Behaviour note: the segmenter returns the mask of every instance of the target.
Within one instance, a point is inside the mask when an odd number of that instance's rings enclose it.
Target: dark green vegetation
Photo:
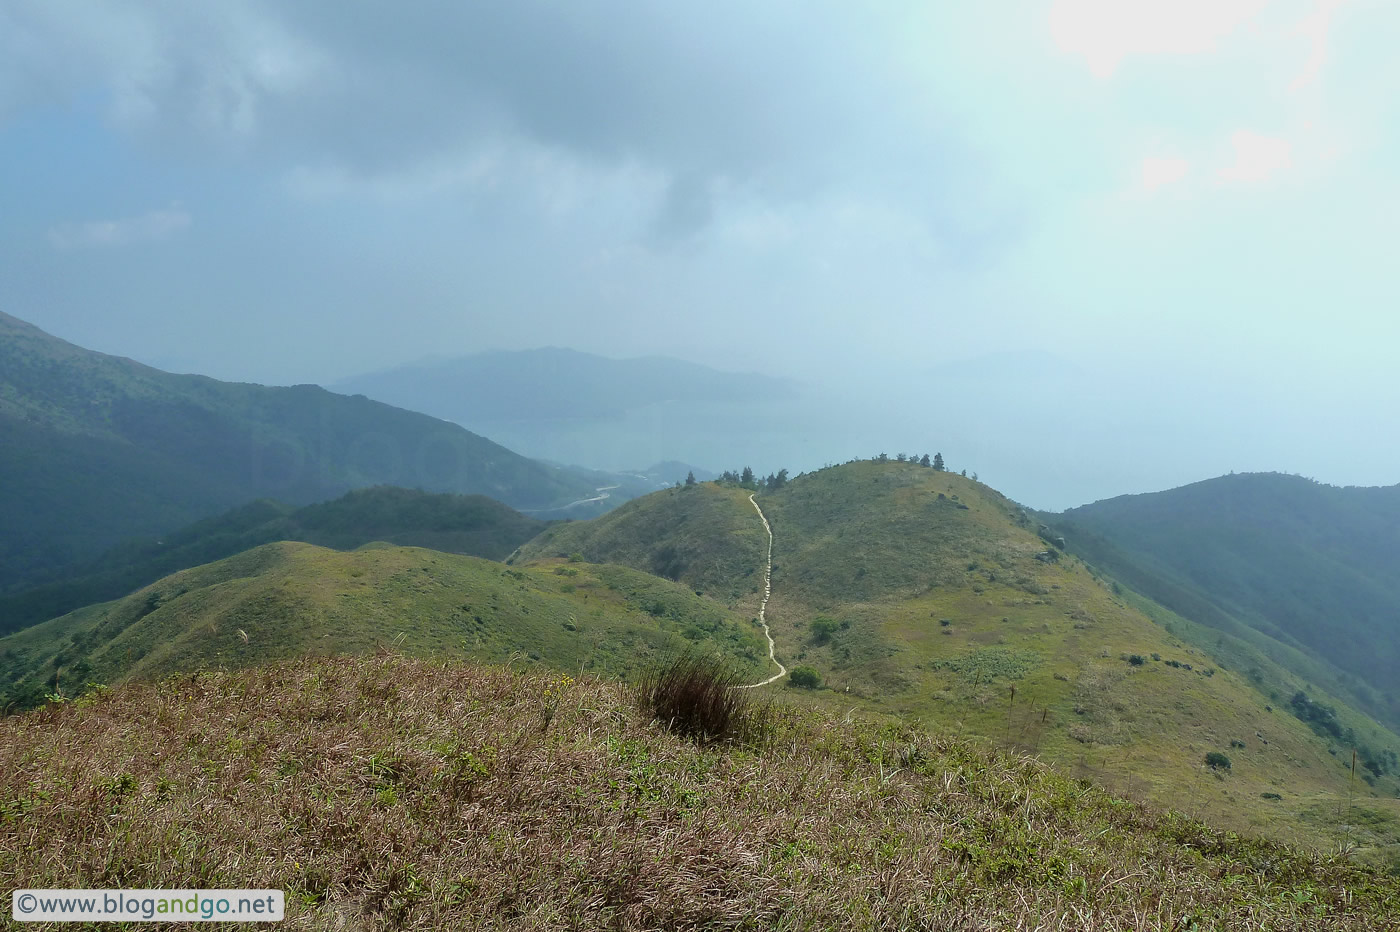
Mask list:
[[[1253,643],[1294,674],[1340,696],[1394,728],[1400,728],[1400,696],[1396,673],[1400,665],[1400,488],[1339,488],[1281,474],[1243,474],[1223,477],[1164,492],[1111,499],[1044,518],[1065,536],[1071,550],[1113,577],[1181,615]],[[1292,690],[1276,689],[1285,704]]]
[[[57,576],[55,569],[94,557],[124,539],[165,534],[196,520],[265,496],[298,505],[329,499],[361,486],[392,484],[445,492],[485,494],[519,508],[549,508],[596,494],[592,485],[564,471],[531,461],[453,424],[358,397],[339,396],[312,385],[275,388],[166,373],[131,361],[81,349],[0,313],[0,529],[0,591]]]
[[[1035,760],[902,725],[868,723],[796,709],[778,709],[753,742],[700,745],[667,729],[614,684],[551,674],[389,658],[316,660],[228,674],[205,674],[122,688],[0,722],[0,860],[13,887],[267,887],[287,891],[289,925],[296,928],[511,929],[985,929],[1310,932],[1396,929],[1400,882],[1341,858],[1238,837],[1176,814],[1156,814],[1101,788],[1062,777]]]
[[[350,492],[338,500],[298,508],[264,499],[201,521],[158,540],[131,541],[112,549],[97,560],[69,570],[61,581],[0,597],[0,634],[6,634],[90,604],[118,598],[172,573],[228,557],[260,545],[283,540],[300,541],[345,551],[376,541],[501,560],[547,525],[486,497],[439,494],[389,487],[376,487]]]
[[[1340,814],[1321,832],[1302,815],[1318,804],[1338,812],[1349,793],[1349,752],[1289,711],[1287,696],[1308,685],[1247,644],[1232,645],[1228,664],[1213,656],[1217,631],[1200,638],[1198,627],[1091,571],[1020,507],[976,480],[907,461],[857,462],[796,477],[777,491],[756,494],[774,532],[772,596],[766,611],[784,665],[810,668],[826,688],[783,690],[785,697],[844,710],[856,706],[894,714],[1034,752],[1063,769],[1163,805],[1183,805],[1224,825],[1312,843],[1340,844],[1346,834]],[[752,617],[757,614],[765,537],[746,490],[707,483],[640,498],[599,519],[553,527],[522,549],[520,560],[564,557],[577,551],[587,559],[667,573]],[[1309,694],[1336,711],[1340,729],[1377,750],[1400,747],[1400,740],[1320,687]],[[1399,784],[1389,775],[1359,789],[1372,807],[1393,810]],[[1232,750],[1229,780],[1204,764],[1205,754],[1244,736],[1248,747]],[[1400,855],[1400,836],[1369,839],[1365,856],[1387,863]],[[1248,673],[1256,666],[1287,690],[1275,701]]]
[[[409,654],[541,665],[630,677],[660,656],[691,649],[701,653],[721,651],[745,677],[767,669],[766,643],[748,621],[674,583],[622,567],[575,564],[515,568],[473,557],[382,545],[347,553],[299,543],[266,544],[233,557],[170,576],[116,601],[91,606],[0,639],[0,702],[11,707],[32,705],[51,693],[72,698],[97,685],[198,670],[236,668],[307,655],[364,654],[390,645]]]

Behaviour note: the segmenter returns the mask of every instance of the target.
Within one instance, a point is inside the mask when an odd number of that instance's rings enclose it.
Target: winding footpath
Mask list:
[[[779,672],[760,682],[742,685],[734,688],[747,689],[765,686],[787,675],[788,669],[775,658],[775,643],[765,617],[766,606],[771,595],[771,582],[773,535],[770,525],[752,493],[748,499],[757,512],[764,526],[768,539],[764,576],[764,590],[758,618],[768,642],[770,659],[778,668]]]

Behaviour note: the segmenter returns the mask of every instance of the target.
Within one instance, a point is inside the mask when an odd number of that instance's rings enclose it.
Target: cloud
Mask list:
[[[958,149],[941,111],[948,106],[920,89],[908,70],[929,39],[910,34],[908,9],[855,7],[833,0],[756,6],[732,0],[703,4],[641,4],[610,0],[582,5],[526,0],[504,4],[463,4],[440,0],[392,6],[362,0],[248,1],[225,7],[165,0],[114,0],[97,11],[76,0],[13,0],[0,6],[0,120],[60,102],[99,102],[111,127],[163,150],[238,157],[255,169],[270,164],[299,197],[399,200],[472,193],[498,177],[529,179],[500,165],[549,163],[538,175],[567,196],[567,179],[632,174],[652,201],[635,234],[655,244],[684,238],[715,221],[733,195],[778,208],[838,190],[885,197],[898,185],[900,197],[928,212],[930,224],[955,226],[943,211],[988,172],[979,154]]]
[[[1296,28],[1297,33],[1307,38],[1310,44],[1310,53],[1302,71],[1290,85],[1290,91],[1297,91],[1317,82],[1327,61],[1328,53],[1328,39],[1334,10],[1341,5],[1342,0],[1317,0],[1317,8],[1313,14],[1303,19]]]
[[[1186,160],[1178,158],[1166,158],[1151,157],[1143,159],[1141,167],[1141,183],[1148,192],[1164,186],[1179,181],[1187,175],[1190,165]]]
[[[1286,139],[1269,137],[1247,130],[1241,130],[1232,134],[1231,141],[1235,154],[1233,164],[1221,170],[1218,175],[1222,180],[1246,183],[1262,183],[1270,180],[1293,165],[1292,144]]]
[[[192,221],[188,213],[178,207],[148,212],[136,217],[113,220],[98,220],[57,226],[49,230],[48,237],[51,244],[57,249],[72,249],[90,247],[110,247],[162,240],[189,227]]]
[[[1266,7],[1269,0],[1057,0],[1050,14],[1051,36],[1062,51],[1083,55],[1094,76],[1105,78],[1112,75],[1124,59],[1134,55],[1190,55],[1212,50],[1219,42]]]

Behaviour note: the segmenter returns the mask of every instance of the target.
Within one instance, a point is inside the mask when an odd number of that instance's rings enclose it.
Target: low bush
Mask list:
[[[1223,753],[1218,751],[1213,751],[1205,754],[1205,763],[1214,770],[1230,770],[1233,765],[1229,757]]]
[[[815,669],[805,666],[801,666],[793,669],[789,674],[789,681],[792,686],[801,688],[816,689],[821,685],[821,677]]]

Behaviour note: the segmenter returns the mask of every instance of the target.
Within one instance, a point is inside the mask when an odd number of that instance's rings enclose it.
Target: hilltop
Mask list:
[[[1203,623],[1261,644],[1301,675],[1321,683],[1394,728],[1400,730],[1400,691],[1396,691],[1396,672],[1400,667],[1400,488],[1339,488],[1283,474],[1238,474],[1214,479],[1163,492],[1119,497],[1044,517],[1063,532],[1072,550],[1169,608]]]
[[[1188,798],[1194,811],[1225,825],[1292,838],[1342,838],[1337,802],[1349,795],[1349,749],[1320,736],[1286,706],[1262,690],[1233,663],[1223,666],[1192,626],[1065,554],[1030,514],[983,483],[950,473],[894,461],[853,463],[795,477],[785,488],[756,496],[774,532],[773,595],[767,609],[783,664],[814,669],[826,687],[811,694],[811,702],[881,711],[1033,751],[1066,771],[1099,780],[1135,796],[1167,804]],[[738,549],[750,556],[761,530],[743,489],[704,484],[640,498],[597,520],[556,526],[522,549],[519,561],[573,552],[654,572],[674,563],[675,576],[750,615],[756,613],[755,577],[726,560]],[[1248,658],[1282,685],[1312,691],[1362,743],[1380,752],[1400,746],[1400,739],[1320,689],[1254,652]],[[1393,767],[1371,787],[1357,781],[1358,792],[1383,828],[1368,839],[1386,859],[1400,851]],[[1203,763],[1211,752],[1229,757],[1229,772]]]
[[[125,542],[92,562],[66,570],[63,580],[0,597],[0,636],[90,604],[118,598],[174,572],[228,557],[263,544],[279,541],[299,541],[346,551],[376,541],[501,560],[547,525],[488,497],[440,494],[383,486],[353,491],[335,500],[299,508],[270,500],[260,500],[201,521],[161,538]]]
[[[313,385],[273,388],[163,372],[135,362],[79,348],[12,317],[0,313],[0,528],[0,592],[43,581],[61,567],[92,558],[126,538],[157,536],[257,498],[271,498],[297,505],[323,501],[358,487],[390,483],[436,491],[487,495],[518,508],[549,509],[594,494],[594,486],[569,472],[539,464],[453,424],[360,397],[337,395]]]
[[[1034,760],[896,724],[790,709],[775,711],[749,743],[699,745],[671,734],[612,682],[392,657],[304,661],[230,674],[202,674],[118,689],[0,721],[0,854],[15,885],[42,888],[274,888],[286,890],[288,923],[300,928],[615,929],[1034,929],[1065,932],[1269,929],[1278,932],[1396,929],[1400,883],[1334,855],[1323,856],[1221,832],[1181,815],[1152,811],[1089,784],[1066,779]]]
[[[574,563],[515,568],[473,557],[379,544],[349,553],[282,541],[166,577],[121,599],[90,606],[0,639],[0,705],[29,706],[51,693],[74,698],[96,685],[212,669],[234,669],[295,657],[369,653],[390,646],[413,655],[516,663],[629,677],[659,657],[683,651],[721,652],[747,676],[766,670],[766,643],[747,620],[679,585],[625,568]]]

